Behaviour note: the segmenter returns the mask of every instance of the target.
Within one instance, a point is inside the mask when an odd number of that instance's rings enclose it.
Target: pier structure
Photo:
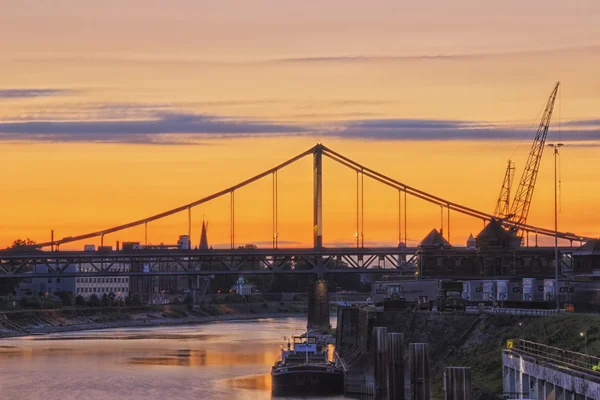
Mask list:
[[[507,348],[503,350],[502,358],[503,370],[503,389],[505,398],[518,399],[545,400],[549,399],[560,400],[595,400],[600,399],[600,371],[597,370],[600,365],[600,357],[566,350],[520,339],[514,339],[507,342]]]

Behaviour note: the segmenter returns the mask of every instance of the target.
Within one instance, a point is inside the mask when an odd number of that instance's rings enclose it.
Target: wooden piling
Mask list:
[[[471,381],[471,373],[470,368],[464,367],[446,367],[444,373],[444,386],[445,400],[471,400],[472,396]]]
[[[375,399],[379,400],[383,400],[387,399],[388,387],[388,379],[389,355],[388,346],[387,327],[373,327],[373,348],[374,370],[375,394]]]
[[[389,359],[388,376],[389,396],[389,400],[405,400],[404,368],[404,337],[403,333],[388,333],[388,343]]]
[[[411,400],[430,400],[430,349],[428,343],[409,343],[409,364],[410,372],[411,394]]]

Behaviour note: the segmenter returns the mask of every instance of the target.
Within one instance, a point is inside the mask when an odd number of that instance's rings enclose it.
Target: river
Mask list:
[[[254,400],[271,399],[270,368],[279,356],[283,337],[302,332],[307,324],[305,318],[289,318],[248,321],[233,321],[190,326],[115,329],[67,333],[0,340],[0,398],[5,399],[81,399],[85,400],[128,399],[159,400],[174,399],[241,399]],[[342,399],[340,395],[329,399]]]

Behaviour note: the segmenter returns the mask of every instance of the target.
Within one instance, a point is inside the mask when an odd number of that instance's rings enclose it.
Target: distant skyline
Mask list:
[[[472,0],[407,2],[319,1],[158,1],[24,0],[0,5],[0,155],[4,195],[0,196],[0,248],[24,237],[47,242],[51,228],[57,238],[103,229],[181,205],[231,186],[321,142],[344,155],[410,185],[473,208],[493,213],[508,158],[515,160],[517,185],[542,109],[556,80],[562,83],[547,141],[567,144],[561,151],[561,209],[559,230],[600,237],[599,191],[600,162],[600,4],[596,1],[508,1],[493,3]],[[309,159],[279,174],[280,240],[291,245],[312,244],[311,166]],[[325,161],[325,245],[353,243],[355,233],[355,175]],[[238,244],[271,242],[270,179],[236,193],[236,233]],[[365,198],[365,243],[397,243],[397,196],[389,189],[369,181]],[[553,176],[551,151],[545,151],[528,223],[553,227]],[[229,244],[229,201],[223,199],[194,210],[193,243],[198,242],[202,217],[210,221],[209,239],[213,245]],[[439,228],[439,208],[409,199],[409,243],[417,243],[433,228]],[[170,243],[187,231],[187,214],[149,225],[149,241]],[[481,222],[452,214],[452,244],[464,245],[469,234],[480,232]],[[143,228],[104,238],[109,242],[143,239]]]

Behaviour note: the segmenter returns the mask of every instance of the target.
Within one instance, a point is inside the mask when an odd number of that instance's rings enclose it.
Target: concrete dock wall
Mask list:
[[[560,368],[548,362],[544,362],[506,350],[502,353],[503,373],[503,390],[507,398],[518,399],[545,400],[549,399],[558,400],[600,400],[600,377],[570,369]]]

